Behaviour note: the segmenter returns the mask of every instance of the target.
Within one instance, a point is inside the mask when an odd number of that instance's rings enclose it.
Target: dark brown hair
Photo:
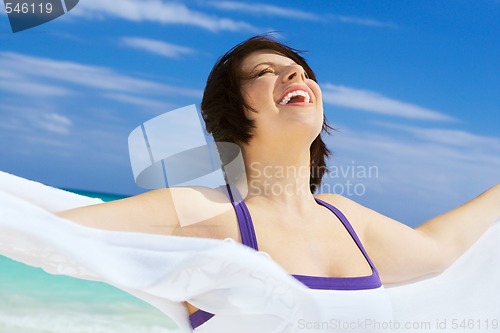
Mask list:
[[[218,59],[208,77],[201,105],[201,110],[207,131],[212,134],[216,142],[248,143],[252,136],[253,121],[247,118],[245,114],[245,109],[252,110],[244,100],[241,90],[241,84],[245,77],[241,70],[241,65],[244,58],[254,52],[262,50],[269,50],[283,56],[290,58],[303,68],[310,79],[316,81],[316,76],[303,57],[299,55],[300,51],[287,46],[266,35],[257,35],[235,46]],[[326,170],[326,160],[330,153],[319,134],[312,143],[310,149],[310,187],[312,194],[316,191]],[[223,166],[231,161],[225,153],[223,149],[219,149]],[[323,132],[329,133],[330,127],[324,117],[323,126]]]

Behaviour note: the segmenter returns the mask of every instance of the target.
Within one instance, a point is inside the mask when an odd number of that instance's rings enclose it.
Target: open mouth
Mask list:
[[[279,103],[280,105],[284,105],[298,103],[309,103],[310,101],[310,96],[308,92],[301,90],[296,90],[290,92],[283,97],[283,98]]]

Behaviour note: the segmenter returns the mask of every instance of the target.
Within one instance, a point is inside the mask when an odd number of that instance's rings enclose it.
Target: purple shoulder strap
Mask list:
[[[233,206],[235,210],[242,239],[242,244],[252,248],[258,251],[258,245],[256,237],[255,231],[251,217],[247,207],[243,200],[236,201],[232,193],[230,186],[226,185],[229,197]]]

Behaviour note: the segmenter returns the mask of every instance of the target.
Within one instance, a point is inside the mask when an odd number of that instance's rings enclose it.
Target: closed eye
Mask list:
[[[269,67],[261,71],[259,71],[256,75],[256,77],[260,77],[264,75],[269,73],[273,74],[276,72],[271,68]]]

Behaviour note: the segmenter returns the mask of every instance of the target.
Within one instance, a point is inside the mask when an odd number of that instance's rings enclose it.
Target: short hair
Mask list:
[[[302,51],[287,46],[279,42],[268,35],[257,35],[233,47],[217,60],[208,77],[201,105],[201,111],[207,130],[214,138],[215,142],[248,143],[252,136],[253,121],[246,116],[245,109],[253,110],[245,101],[241,89],[242,81],[246,78],[241,69],[242,62],[249,54],[262,50],[268,50],[277,54],[290,58],[303,68],[310,79],[316,81],[316,77],[313,71],[301,55]],[[313,194],[320,185],[323,176],[326,171],[326,161],[330,153],[323,140],[320,133],[310,145],[310,189]],[[223,166],[230,162],[230,157],[225,154],[223,149],[219,149],[220,156]],[[330,127],[324,117],[322,132],[329,133]]]

